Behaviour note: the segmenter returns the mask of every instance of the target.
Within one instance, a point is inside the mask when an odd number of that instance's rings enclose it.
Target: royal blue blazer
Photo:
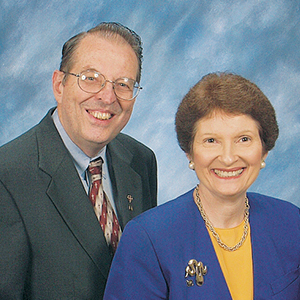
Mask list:
[[[109,276],[104,298],[106,300],[116,299],[120,300],[125,299],[176,299],[180,300],[189,299],[230,300],[231,296],[221,269],[209,235],[203,220],[193,199],[192,190],[176,199],[144,213],[128,223],[126,227],[115,255]],[[295,300],[300,299],[300,219],[299,208],[290,203],[255,193],[248,193],[250,208],[250,219],[253,260],[254,299],[261,300],[280,299]],[[198,286],[195,282],[195,276],[184,277],[188,262],[192,259],[201,262],[207,267],[207,273],[203,276],[204,282],[202,286]],[[187,280],[191,280],[195,284],[188,287]]]

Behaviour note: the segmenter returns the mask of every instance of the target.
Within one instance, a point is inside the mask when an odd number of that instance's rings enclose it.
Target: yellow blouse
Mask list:
[[[232,252],[227,251],[220,247],[210,231],[209,232],[214,248],[227,284],[233,300],[253,300],[253,280],[252,257],[252,251],[250,235],[250,226],[249,224],[248,234],[244,243],[240,248]],[[240,225],[234,228],[226,229],[221,229],[215,228],[221,239],[225,244],[231,247],[237,244],[240,240],[243,234],[244,226],[244,221]]]

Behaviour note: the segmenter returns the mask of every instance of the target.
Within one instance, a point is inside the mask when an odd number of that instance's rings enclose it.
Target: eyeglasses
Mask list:
[[[102,90],[105,86],[107,81],[113,84],[113,89],[116,96],[121,99],[126,100],[132,100],[138,96],[139,92],[142,88],[135,80],[128,78],[119,78],[114,81],[107,80],[104,75],[96,71],[90,70],[85,70],[78,74],[63,71],[63,73],[75,76],[78,78],[77,82],[80,89],[88,93],[96,94]]]

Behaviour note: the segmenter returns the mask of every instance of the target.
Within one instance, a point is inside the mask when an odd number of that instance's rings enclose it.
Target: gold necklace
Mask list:
[[[198,208],[207,228],[210,230],[213,236],[216,240],[219,246],[224,249],[228,251],[232,252],[240,248],[243,244],[246,239],[248,233],[249,223],[249,212],[250,206],[248,202],[248,199],[245,195],[245,202],[244,223],[244,231],[241,239],[235,246],[231,247],[227,246],[224,242],[221,241],[220,237],[216,231],[215,230],[210,221],[206,215],[202,205],[201,200],[199,194],[199,186],[198,184],[195,190],[196,192],[196,199],[194,199],[195,202]]]

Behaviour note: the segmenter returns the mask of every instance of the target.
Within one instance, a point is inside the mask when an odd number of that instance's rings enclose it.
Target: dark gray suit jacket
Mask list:
[[[71,157],[64,145],[53,123],[50,110],[46,117],[36,126],[20,137],[0,148],[0,299],[102,299],[112,257],[87,195],[84,189]],[[121,227],[123,228],[130,219],[157,204],[157,182],[156,175],[157,169],[155,156],[150,149],[126,135],[120,133],[107,147],[108,164],[113,187],[114,198]],[[133,210],[129,210],[128,194],[133,198],[131,203]]]

